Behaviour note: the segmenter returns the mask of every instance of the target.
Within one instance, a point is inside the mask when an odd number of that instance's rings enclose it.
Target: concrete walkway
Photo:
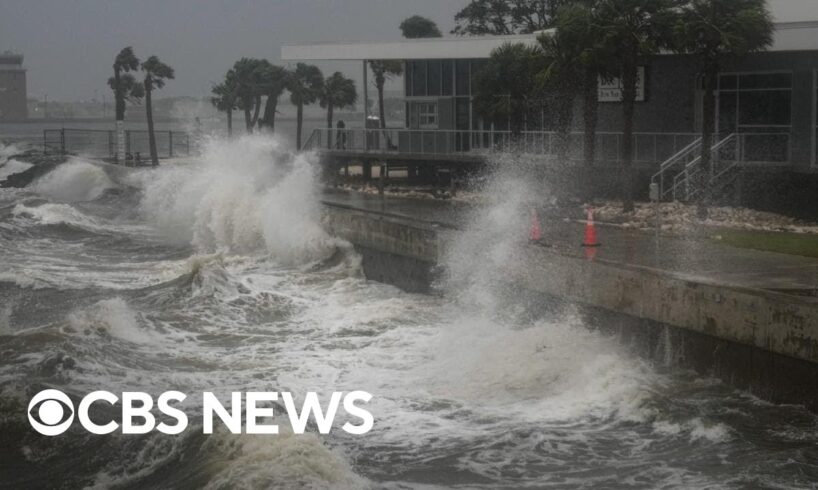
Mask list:
[[[654,233],[598,224],[597,233],[602,246],[597,249],[595,259],[602,262],[616,262],[666,271],[680,277],[698,282],[721,284],[804,294],[812,294],[818,290],[818,259],[732,247],[709,240],[666,235],[657,237]],[[475,207],[459,202],[377,196],[329,189],[322,197],[327,204],[339,205],[457,228],[466,226],[469,214]],[[571,256],[583,257],[587,253],[581,246],[584,230],[584,223],[543,216],[543,241],[560,253]]]

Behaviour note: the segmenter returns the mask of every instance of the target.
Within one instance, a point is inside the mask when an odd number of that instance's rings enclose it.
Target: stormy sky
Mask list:
[[[338,41],[387,40],[401,38],[398,26],[401,20],[413,14],[425,15],[436,21],[445,34],[453,27],[453,15],[469,0],[84,0],[1,0],[0,5],[0,52],[10,49],[25,54],[30,96],[40,98],[47,94],[51,100],[71,100],[90,99],[108,91],[106,83],[113,57],[121,47],[132,45],[139,56],[156,55],[176,69],[177,78],[163,89],[162,96],[205,95],[235,60],[243,56],[262,57],[277,62],[282,44]],[[778,21],[818,20],[818,0],[770,0],[770,5]],[[347,63],[323,66],[326,71],[340,69],[359,79],[360,65]]]

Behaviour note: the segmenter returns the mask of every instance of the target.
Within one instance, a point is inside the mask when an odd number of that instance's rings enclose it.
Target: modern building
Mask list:
[[[6,52],[0,55],[0,120],[17,120],[26,119],[28,115],[27,102],[26,69],[23,66],[23,55]]]
[[[378,138],[377,134],[348,134],[341,149],[329,131],[315,131],[310,144],[337,154],[352,153],[378,154],[382,158],[415,158],[419,154],[438,161],[447,155],[477,154],[509,137],[507,124],[486,121],[476,112],[472,103],[474,77],[494,49],[506,43],[536,43],[536,35],[521,35],[425,39],[375,43],[344,43],[284,46],[281,59],[304,61],[339,61],[396,60],[404,62],[405,125]],[[712,172],[728,177],[764,174],[763,182],[814,182],[813,175],[818,176],[818,21],[776,23],[773,44],[767,51],[749,55],[724,68],[719,78],[716,146],[712,151],[721,165]],[[635,159],[646,183],[649,178],[662,182],[664,197],[670,197],[688,186],[700,146],[696,146],[702,126],[703,90],[693,57],[668,53],[656,57],[641,67],[635,118]],[[614,167],[621,158],[622,105],[618,80],[599,85],[598,161],[601,167]],[[522,138],[523,151],[553,156],[554,123],[546,102],[531,108]],[[582,100],[576,100],[572,155],[578,161],[582,153]],[[787,176],[769,177],[770,172]]]

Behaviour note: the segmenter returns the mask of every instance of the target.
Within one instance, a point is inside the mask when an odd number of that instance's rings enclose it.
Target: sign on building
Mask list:
[[[606,81],[600,77],[598,89],[599,102],[621,102],[622,98],[622,88],[621,79],[615,78]],[[636,97],[636,101],[640,102],[645,101],[645,67],[641,66],[637,68]]]

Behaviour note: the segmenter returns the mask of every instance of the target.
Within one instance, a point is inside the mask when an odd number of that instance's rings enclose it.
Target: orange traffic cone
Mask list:
[[[530,241],[535,242],[539,242],[542,238],[542,234],[540,220],[536,209],[532,208],[531,211],[531,221],[529,237]]]
[[[593,213],[593,209],[589,207],[588,209],[586,225],[585,230],[585,236],[584,241],[582,246],[588,248],[598,247],[601,245],[598,241],[594,221]]]

